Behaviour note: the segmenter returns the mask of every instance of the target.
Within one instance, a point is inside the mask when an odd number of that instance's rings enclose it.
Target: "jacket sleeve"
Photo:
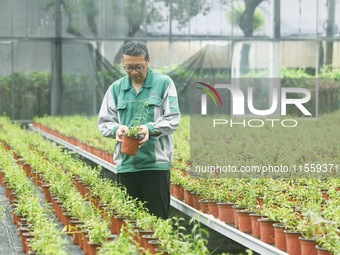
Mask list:
[[[107,91],[103,99],[98,119],[98,127],[103,136],[115,138],[116,136],[116,132],[120,125],[119,122],[119,118],[118,113],[112,92],[112,84]]]
[[[162,101],[160,117],[156,118],[154,122],[150,122],[146,124],[149,129],[151,135],[156,134],[154,135],[164,136],[168,135],[173,134],[175,130],[179,127],[180,119],[181,114],[180,113],[177,94],[176,88],[172,80],[171,81],[165,93]]]

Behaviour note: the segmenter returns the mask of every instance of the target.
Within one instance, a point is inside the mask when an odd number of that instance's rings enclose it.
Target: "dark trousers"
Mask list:
[[[170,170],[147,170],[149,171],[144,171],[128,173],[117,173],[117,181],[126,187],[128,194],[137,199],[146,202],[145,206],[149,211],[150,213],[162,218],[167,219],[169,215],[170,199]]]

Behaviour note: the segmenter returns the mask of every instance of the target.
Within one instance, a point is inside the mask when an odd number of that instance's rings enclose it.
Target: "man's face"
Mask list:
[[[148,66],[150,58],[146,61],[144,56],[143,55],[139,56],[135,56],[123,55],[123,62],[124,68],[129,76],[133,82],[139,83],[143,83],[146,78],[148,70]]]

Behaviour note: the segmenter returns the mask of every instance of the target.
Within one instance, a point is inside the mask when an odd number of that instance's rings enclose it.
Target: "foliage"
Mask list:
[[[324,233],[321,237],[317,239],[317,243],[323,248],[327,249],[332,254],[339,254],[340,250],[340,231],[338,227],[338,225],[327,223],[324,228]]]
[[[120,17],[121,13],[125,13],[125,17],[128,22],[128,37],[134,37],[145,25],[152,24],[160,28],[164,26],[167,20],[164,16],[164,11],[170,12],[170,9],[172,10],[172,19],[177,20],[179,28],[183,27],[193,17],[201,13],[204,15],[209,9],[209,5],[203,0],[196,1],[192,0],[188,1],[182,0],[153,0],[149,1],[135,0],[128,0],[126,1],[112,0],[112,12],[114,17]],[[78,36],[83,36],[84,30],[89,29],[94,36],[98,36],[98,27],[100,25],[96,22],[99,14],[99,7],[97,3],[90,0],[76,1],[67,1],[62,0],[61,3],[64,11],[68,18],[67,31],[72,34]],[[54,2],[50,0],[45,5],[45,10],[53,8]],[[84,23],[79,19],[82,15],[74,15],[75,13],[83,14],[84,18],[88,22]],[[169,4],[173,6],[170,8]]]
[[[137,111],[135,116],[133,120],[132,121],[132,125],[128,128],[127,135],[129,136],[138,138],[139,136],[138,132],[139,133],[142,130],[140,126],[144,123],[142,122],[147,120],[148,109],[148,105],[147,101],[141,101],[143,102],[139,102],[137,106]]]
[[[207,230],[201,228],[200,223],[193,218],[189,222],[192,226],[191,230],[189,234],[185,234],[186,230],[180,223],[185,220],[182,218],[173,218],[173,222],[174,230],[172,233],[172,238],[167,240],[167,242],[162,242],[162,247],[166,249],[170,254],[178,254],[199,255],[203,255],[210,254],[206,246],[207,242],[208,234]]]
[[[315,239],[315,240],[323,234],[325,224],[327,224],[327,220],[326,220],[321,216],[321,212],[314,211],[311,206],[311,208],[306,210],[308,212],[303,214],[303,219],[299,222],[298,229],[301,234],[308,239]]]
[[[20,151],[28,163],[34,163],[38,173],[43,174],[46,180],[53,188],[58,196],[63,200],[63,204],[67,211],[84,223],[83,227],[88,230],[90,236],[98,242],[105,239],[108,234],[108,219],[100,215],[98,209],[93,206],[72,187],[72,180],[77,177],[83,176],[82,181],[89,185],[90,190],[100,194],[100,200],[104,199],[109,209],[123,214],[123,215],[135,220],[145,227],[151,227],[164,240],[171,244],[172,250],[177,249],[176,246],[183,247],[179,250],[186,251],[185,254],[196,254],[194,253],[188,253],[192,248],[194,244],[189,243],[192,239],[184,235],[181,240],[173,241],[172,237],[170,233],[172,228],[169,220],[165,221],[149,214],[144,208],[142,203],[138,203],[127,195],[126,191],[120,186],[110,181],[101,178],[96,170],[92,175],[87,172],[93,170],[83,166],[85,163],[80,163],[77,159],[64,152],[62,147],[53,145],[37,134],[31,133],[21,129],[18,125],[13,125],[8,122],[4,123],[0,117],[0,126],[4,132],[0,132],[0,140],[5,140],[16,150],[20,147]],[[119,245],[119,239],[109,243],[103,241],[103,253],[109,247]],[[120,249],[131,249],[131,253],[134,254],[132,251],[137,249],[134,244],[127,245],[120,245]],[[133,239],[134,233],[127,231],[127,235],[121,240],[122,243],[127,244],[124,240],[125,237],[131,241]],[[197,239],[196,244],[199,249],[203,250],[207,249],[202,247],[203,243]],[[43,160],[35,160],[35,158],[40,158]],[[113,254],[112,250],[107,254]],[[123,251],[117,254],[125,254]],[[24,135],[26,139],[22,139]]]
[[[234,8],[231,12],[227,13],[227,16],[228,20],[231,24],[238,25],[241,23],[241,18],[243,14],[245,11],[245,7],[243,6],[236,6],[238,7],[234,7]],[[254,31],[258,31],[259,30],[264,26],[265,22],[265,16],[262,10],[261,10],[257,8],[254,12],[254,16],[253,14],[252,20]]]
[[[90,145],[96,148],[104,150],[113,154],[113,149],[116,141],[112,139],[108,139],[104,138],[97,127],[97,116],[87,117],[79,115],[67,116],[53,116],[55,117],[45,115],[44,117],[38,118],[39,117],[34,118],[34,122],[42,124],[50,129],[58,131],[66,136],[76,138],[83,143]]]
[[[18,165],[14,163],[14,159],[12,154],[3,148],[2,144],[0,144],[0,152],[2,156],[0,159],[0,168],[4,170],[6,180],[16,194],[18,201],[14,212],[27,218],[27,222],[30,226],[31,231],[34,236],[30,243],[33,250],[38,254],[62,255],[67,254],[65,247],[66,241],[63,237],[64,233],[64,230],[60,231],[56,223],[50,218],[49,211],[45,202],[41,204],[40,199],[33,189],[33,184],[26,176],[25,172]]]
[[[105,243],[108,238],[109,238],[111,234],[107,225],[105,221],[103,223],[102,220],[98,217],[94,217],[86,220],[85,224],[86,228],[88,231],[89,239],[90,243],[96,244],[100,244]]]
[[[129,136],[138,138],[138,133],[142,130],[140,126],[136,124],[135,124],[129,128],[127,134]]]
[[[50,108],[50,91],[51,75],[50,73],[34,71],[30,74],[22,73],[12,73],[11,75],[0,77],[0,114],[4,114],[13,118],[20,119],[24,119],[31,118],[36,115],[42,116],[43,114],[47,113]]]
[[[281,222],[287,229],[301,231],[307,237],[317,237],[318,242],[327,249],[338,252],[339,237],[338,228],[340,220],[340,196],[338,190],[340,186],[339,178],[279,178],[275,179],[267,178],[231,178],[221,179],[192,177],[185,167],[180,170],[172,169],[172,177],[179,184],[198,192],[204,198],[216,197],[225,192],[221,197],[238,200],[252,207],[256,196],[262,196],[264,203],[261,212],[267,217]],[[125,191],[109,182],[100,181],[98,169],[89,174],[90,170],[66,153],[58,146],[53,146],[38,135],[34,134],[28,135],[16,125],[9,124],[9,118],[0,118],[0,139],[8,142],[18,151],[24,155],[25,160],[30,160],[39,172],[43,172],[51,184],[62,188],[55,187],[56,192],[65,200],[67,208],[76,208],[72,211],[85,220],[85,216],[90,220],[100,215],[80,197],[73,195],[70,188],[66,188],[72,176],[83,176],[83,180],[90,185],[92,190],[99,194],[111,208],[114,208],[134,219],[146,228],[154,228],[161,237],[163,247],[176,254],[201,254],[195,249],[206,250],[201,247],[204,243],[205,238],[204,234],[197,232],[199,227],[196,227],[193,235],[184,235],[184,230],[175,222],[172,226],[168,225],[168,221],[160,221],[141,210],[143,205],[138,205],[127,197]],[[328,142],[328,132],[333,142],[339,122],[338,112],[322,116],[316,127],[317,132],[309,132],[318,146],[309,151],[304,151],[298,145],[301,141],[293,136],[289,142],[296,145],[296,151],[292,154],[299,158],[298,152],[311,152],[310,160],[332,155],[331,161],[337,160],[338,146]],[[253,157],[262,157],[264,152],[256,138],[261,137],[261,130],[257,129],[249,133],[242,133],[242,142],[246,141],[249,134],[249,144],[257,143],[253,152],[261,151]],[[186,137],[185,143],[186,147],[178,146],[176,153],[185,154],[190,147],[188,130],[179,130],[178,133],[179,137]],[[273,157],[269,154],[264,156],[264,161],[276,165],[279,157]],[[271,139],[268,143],[273,151],[280,149],[285,144],[273,142]],[[15,183],[21,180],[20,176],[11,171],[6,178],[11,179]],[[39,160],[33,160],[33,157],[44,155],[49,159],[49,163]],[[236,137],[236,141],[229,143],[230,147],[235,143],[235,150],[239,148],[237,132],[231,135]],[[31,211],[32,218],[39,218],[42,214],[36,210]],[[18,183],[13,186],[22,191],[28,193],[26,188]],[[251,155],[243,144],[240,155]],[[312,122],[307,122],[301,132],[301,137],[307,128]],[[186,156],[178,155],[174,161],[182,161]],[[325,187],[329,196],[327,201],[323,196]],[[25,205],[37,204],[38,203],[24,198],[25,201],[31,201]],[[286,150],[280,155],[282,159],[290,150]],[[275,131],[273,137],[277,137],[282,134]],[[22,210],[29,210],[23,205]],[[189,164],[189,160],[181,163]],[[326,134],[322,131],[323,129],[327,130]],[[294,134],[288,132],[289,137]],[[182,140],[176,140],[178,144]],[[331,160],[325,158],[325,162]],[[61,175],[55,172],[64,173]],[[170,231],[173,227],[174,232]]]
[[[66,246],[66,240],[61,237],[62,235],[66,235],[65,228],[60,231],[56,223],[51,219],[44,218],[38,222],[34,229],[32,233],[34,236],[30,243],[31,247],[32,245],[32,250],[39,254],[63,255],[69,254],[64,247]]]
[[[172,169],[172,178],[182,185],[199,193],[203,199],[209,197],[232,199],[252,207],[256,196],[263,197],[264,204],[261,210],[261,214],[281,222],[287,229],[302,231],[305,236],[317,237],[318,242],[328,249],[338,252],[338,232],[340,209],[339,178],[279,178],[275,179],[267,178],[230,178],[220,179],[191,177],[190,172],[186,172],[189,161],[183,161],[190,146],[190,137],[187,125],[183,125],[186,130],[179,129],[177,134],[184,139],[185,146],[179,144],[175,153],[181,154],[174,161],[182,161],[186,166],[180,169]],[[75,176],[82,176],[83,181],[90,185],[91,189],[102,198],[109,207],[123,213],[132,219],[136,219],[138,223],[146,228],[155,228],[155,232],[160,235],[163,247],[175,254],[200,254],[197,249],[204,251],[205,234],[198,231],[199,226],[195,227],[195,232],[188,236],[184,234],[185,229],[175,222],[171,226],[168,221],[162,221],[149,215],[142,206],[126,196],[126,192],[117,185],[100,179],[99,169],[93,170],[63,151],[61,147],[53,145],[36,134],[28,133],[17,125],[12,125],[8,118],[0,118],[0,140],[5,141],[32,163],[39,172],[43,173],[54,189],[64,200],[64,206],[77,215],[90,226],[100,224],[98,211],[69,187],[71,178]],[[316,148],[312,150],[319,157],[324,154],[330,154],[328,150],[338,152],[338,147],[327,143],[327,147],[324,143],[327,136],[319,133],[324,127],[333,139],[336,132],[332,130],[332,125],[338,126],[338,112],[322,116],[316,133],[310,133],[319,145],[320,150]],[[16,175],[10,168],[10,174],[5,177],[14,181],[13,186],[22,192],[30,193],[28,189],[18,183],[21,179],[20,175]],[[242,140],[246,142],[248,134],[253,144],[255,138],[260,136],[261,132],[257,129],[254,133],[242,133]],[[26,197],[22,199],[27,203],[19,208],[26,212],[32,204],[37,204],[34,199],[29,201]],[[30,210],[32,220],[44,215],[40,210]],[[266,161],[277,165],[277,159],[267,155]],[[272,145],[271,149],[276,150],[283,146],[280,142],[277,148],[272,139],[268,144]],[[322,195],[326,187],[329,197],[327,201]],[[250,155],[243,145],[241,155]],[[43,155],[50,160],[33,160]],[[255,152],[259,150],[259,141],[256,140]],[[263,153],[262,148],[260,153],[254,156],[261,157]],[[290,142],[301,141],[293,137]],[[289,151],[279,154],[281,158]],[[82,122],[80,116],[75,123]],[[76,125],[75,130],[84,128]],[[275,138],[281,134],[275,131]],[[104,229],[105,222],[98,229]],[[56,127],[60,127],[58,123],[54,123]],[[332,160],[337,158],[335,153]],[[298,156],[296,150],[293,155]],[[177,166],[183,166],[180,164],[173,164]],[[176,140],[178,144],[182,140]],[[236,149],[240,145],[236,143]],[[135,249],[132,244],[131,249]]]
[[[13,119],[32,119],[35,117],[42,117],[50,113],[51,79],[51,72],[39,72],[37,71],[30,74],[22,73],[16,73],[6,76],[0,77],[0,114],[9,116]],[[315,76],[310,74],[303,68],[294,69],[288,68],[282,68],[281,73],[281,84],[285,87],[295,87],[308,88],[312,93],[311,103],[315,101],[316,96],[315,91],[316,81],[318,81],[319,88],[319,113],[325,113],[334,111],[340,108],[339,82],[340,71],[330,69],[326,68],[321,71],[317,80]],[[94,107],[92,104],[84,104],[84,102],[93,102],[94,93],[92,80],[88,74],[82,75],[77,75],[73,73],[64,74],[63,81],[63,97],[62,114],[92,115]],[[205,71],[196,74],[194,70],[182,68],[176,68],[171,76],[178,76],[178,84],[184,83],[193,77],[199,77],[199,80],[210,80],[213,76],[213,80],[222,82],[229,78],[225,72],[219,71],[212,73]],[[96,76],[101,77],[103,86],[98,88],[96,101],[100,103],[104,92],[115,80],[122,76],[119,72],[108,70],[99,70]],[[186,86],[178,86],[177,90],[179,95],[184,95],[179,97],[181,109],[189,111],[190,107],[188,105]],[[268,77],[268,70],[251,70],[241,78],[261,78]],[[262,90],[260,85],[253,89],[257,98],[267,98]],[[315,109],[314,102],[309,107]],[[288,113],[295,114],[293,111]]]
[[[136,255],[140,254],[139,245],[133,237],[135,234],[133,229],[130,223],[126,223],[128,224],[124,225],[119,236],[119,238],[112,242],[108,242],[104,243],[102,247],[100,249],[99,254],[104,255],[118,255],[125,254]],[[143,254],[148,255],[151,253],[148,251],[143,251]]]

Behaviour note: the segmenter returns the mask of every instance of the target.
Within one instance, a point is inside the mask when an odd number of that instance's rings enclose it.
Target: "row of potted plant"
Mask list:
[[[100,214],[98,203],[94,206],[88,196],[82,191],[79,193],[73,185],[73,181],[78,181],[74,179],[70,170],[66,172],[61,168],[71,167],[69,169],[78,169],[85,164],[74,164],[78,161],[74,161],[73,167],[70,156],[68,161],[62,158],[68,156],[60,150],[62,148],[52,147],[51,143],[45,141],[37,134],[32,134],[24,141],[20,136],[21,130],[19,129],[13,132],[13,126],[11,130],[13,133],[11,137],[7,134],[7,138],[16,154],[23,155],[26,165],[31,166],[31,171],[34,171],[37,178],[36,183],[40,186],[47,183],[49,187],[48,190],[51,194],[52,198],[52,205],[60,205],[54,208],[58,218],[67,226],[72,224],[72,227],[67,230],[74,235],[74,240],[75,244],[79,244],[81,248],[86,248],[85,254],[88,254],[85,242],[81,242],[87,234],[90,246],[98,246],[103,243],[110,235],[109,227],[110,223],[109,219]],[[68,215],[68,219],[65,223],[62,215]],[[85,171],[97,172],[96,171],[86,167]],[[96,174],[87,175],[88,181],[91,175],[95,179]],[[58,162],[54,159],[60,157],[63,161]],[[48,150],[47,155],[44,155],[42,150]],[[119,192],[118,188],[114,190],[116,194]],[[59,216],[61,210],[65,212]],[[99,184],[100,179],[96,180]],[[51,147],[49,151],[48,145]],[[29,149],[34,147],[34,150]],[[124,197],[121,193],[122,199]],[[88,202],[85,197],[89,200]]]
[[[315,183],[308,183],[308,179],[302,178],[298,179],[280,180],[276,182],[272,182],[273,179],[266,178],[252,183],[248,181],[245,182],[239,181],[247,179],[228,179],[232,181],[220,184],[217,180],[218,185],[212,185],[217,181],[197,178],[193,178],[188,174],[189,166],[189,134],[187,127],[183,133],[183,129],[176,133],[175,138],[178,138],[175,143],[176,151],[176,156],[172,173],[172,191],[175,184],[181,183],[183,190],[182,192],[186,199],[183,198],[188,204],[193,206],[199,204],[197,199],[199,196],[207,199],[212,198],[221,202],[226,200],[230,203],[237,204],[239,208],[246,207],[248,212],[255,212],[262,215],[266,219],[274,217],[280,218],[279,221],[291,230],[298,228],[301,235],[310,236],[311,229],[318,228],[318,224],[310,224],[311,220],[330,222],[329,218],[322,217],[317,220],[307,215],[314,215],[310,213],[310,209],[315,203],[324,209],[326,206],[320,206],[326,203],[328,209],[325,214],[337,214],[336,206],[334,201],[338,201],[336,191],[339,185],[337,179],[326,179],[320,182],[320,179],[313,179]],[[318,237],[318,242],[331,250],[337,249],[330,240],[337,240],[337,232],[334,231],[333,224],[327,224],[323,231]],[[337,113],[327,115],[323,120],[329,126],[334,126],[334,117]],[[270,191],[266,183],[270,183],[273,187],[278,187],[283,188],[279,192],[275,190]],[[304,212],[307,216],[305,222],[298,220]],[[193,192],[196,199],[189,200],[189,191]],[[265,200],[265,206],[259,207],[260,200]],[[252,192],[252,187],[259,187],[256,193]],[[324,198],[331,195],[332,199],[325,202]],[[207,207],[208,203],[201,203],[202,207]],[[338,223],[340,221],[332,219],[332,222]],[[309,189],[303,188],[308,184]],[[216,210],[211,209],[210,212],[216,212]],[[330,232],[326,238],[325,233]],[[327,148],[324,146],[318,146],[321,148]],[[181,180],[183,174],[185,180]],[[308,230],[305,226],[311,226]],[[333,229],[329,232],[327,228]],[[233,183],[237,183],[235,188]],[[282,206],[282,201],[286,202]],[[307,201],[313,201],[306,204]],[[322,155],[326,155],[324,151]],[[324,189],[328,189],[327,193]],[[259,208],[263,210],[259,212]],[[206,185],[201,184],[206,182]],[[179,169],[182,171],[175,171]],[[278,214],[280,216],[273,216]],[[332,151],[332,147],[329,147]]]
[[[71,117],[61,117],[63,116],[55,117],[47,116],[40,118],[35,118],[33,124],[34,126],[67,142],[79,147],[84,150],[113,164],[113,150],[115,142],[112,140],[104,139],[96,126],[97,117],[88,117],[80,116],[76,115]]]
[[[72,182],[69,182],[67,174],[58,171],[58,167],[55,166],[50,162],[33,152],[26,148],[28,153],[24,154],[25,163],[23,165],[27,175],[33,178],[35,183],[42,188],[48,202],[51,202],[55,213],[57,217],[67,228],[69,234],[73,234],[73,240],[75,244],[79,244],[83,248],[92,248],[93,244],[102,241],[105,237],[108,238],[111,234],[108,228],[108,222],[101,219],[98,209],[93,206],[82,197],[77,190],[73,187]],[[16,145],[20,145],[20,143],[13,143]],[[89,245],[87,247],[87,241],[89,241]],[[34,164],[34,170],[32,167]]]
[[[209,139],[202,139],[211,122],[206,120],[198,125],[197,132],[190,133],[190,122],[195,121],[188,116],[183,116],[179,128],[174,134],[175,142],[175,148],[173,168],[195,171],[194,166],[216,164],[217,151],[223,151],[228,157],[228,162],[236,167],[254,165],[254,166],[265,165],[275,166],[279,164],[290,167],[293,163],[296,167],[294,176],[292,172],[286,173],[279,172],[277,177],[305,177],[330,178],[337,177],[335,170],[339,171],[339,162],[337,146],[337,139],[333,139],[338,129],[337,121],[340,115],[340,111],[322,115],[319,120],[301,119],[295,128],[283,128],[280,124],[273,127],[253,128],[246,128],[241,125],[237,125],[232,128],[228,128],[228,132],[220,131],[209,134]],[[97,117],[74,116],[68,117],[54,117],[46,116],[41,118],[34,118],[34,124],[41,125],[41,128],[46,128],[56,131],[60,134],[74,139],[88,145],[101,144],[101,150],[109,153],[108,157],[112,159],[112,153],[116,140],[103,138],[97,127]],[[203,174],[194,172],[205,178],[218,177],[234,177],[220,172]],[[320,167],[328,167],[326,163],[333,164],[333,171],[321,171]],[[258,177],[258,173],[247,173],[240,176],[246,178],[250,176]],[[226,140],[227,146],[219,141],[222,139]],[[194,148],[190,147],[190,142],[195,144]],[[79,123],[85,123],[81,127]],[[96,152],[90,152],[96,155]]]
[[[47,116],[34,118],[33,126],[42,130],[76,146],[80,147],[82,149],[111,163],[113,163],[113,152],[115,145],[115,140],[103,138],[97,127],[97,117],[87,117],[76,115],[74,116]],[[181,125],[179,129],[175,134],[175,148],[176,152],[174,160],[174,164],[186,166],[190,159],[189,142],[189,116],[184,116],[181,121]]]
[[[170,220],[166,221],[158,219],[155,217],[150,215],[144,210],[136,210],[142,208],[142,205],[140,205],[135,201],[127,199],[126,194],[122,188],[107,180],[103,179],[99,176],[100,172],[89,168],[85,164],[74,159],[68,154],[62,152],[62,148],[52,145],[37,135],[32,134],[28,137],[26,137],[25,143],[29,145],[25,147],[22,143],[20,146],[12,146],[18,148],[24,154],[28,147],[34,148],[38,154],[44,151],[42,155],[50,161],[60,165],[65,170],[70,174],[71,178],[80,180],[88,188],[87,197],[91,196],[92,198],[99,197],[100,201],[104,208],[108,209],[105,214],[106,215],[115,212],[119,214],[124,215],[131,221],[135,220],[136,225],[144,229],[154,229],[155,236],[159,237],[159,240],[162,247],[167,249],[172,254],[176,254],[185,251],[186,254],[190,254],[190,252],[198,252],[194,247],[195,243],[191,243],[184,239],[185,235],[181,235],[181,239],[174,239],[173,233],[173,228]],[[207,252],[206,248],[202,250],[202,245],[200,244],[201,254],[206,254]],[[18,129],[18,133],[12,134],[12,138],[16,137],[20,137]],[[34,161],[32,167],[36,168]],[[8,128],[13,132],[14,128]],[[31,135],[33,139],[29,139]]]
[[[47,204],[41,202],[32,182],[27,177],[23,170],[15,161],[12,154],[4,148],[4,144],[0,143],[0,154],[2,155],[0,159],[0,184],[6,188],[6,194],[10,200],[13,210],[13,220],[18,229],[22,243],[22,250],[28,254],[67,254],[67,242],[65,238],[66,234],[64,230],[60,230],[51,217]]]
[[[90,191],[93,196],[100,198],[100,203],[106,206],[106,208],[112,209],[116,214],[118,218],[123,216],[130,221],[135,221],[138,228],[141,228],[141,233],[150,231],[150,230],[154,232],[154,236],[160,239],[161,246],[173,254],[176,254],[187,249],[186,254],[190,251],[197,253],[196,249],[193,248],[191,243],[183,241],[184,234],[181,239],[173,239],[173,228],[170,220],[165,221],[150,215],[143,209],[141,209],[142,205],[131,199],[127,201],[125,190],[121,191],[121,187],[113,186],[110,181],[106,181],[99,177],[99,171],[88,171],[89,169],[79,167],[71,167],[73,159],[71,157],[68,163],[67,158],[63,157],[63,164],[73,171],[74,175],[81,179],[82,183],[88,186]],[[56,155],[48,154],[49,158],[61,162],[61,159],[57,158]],[[200,249],[203,255],[206,251],[206,249]],[[85,171],[80,170],[85,169]]]
[[[339,179],[308,179],[304,178],[294,179],[272,179],[268,178],[262,179],[243,178],[237,179],[211,179],[195,178],[180,170],[172,170],[172,194],[198,210],[209,214],[227,224],[232,224],[241,231],[249,233],[267,243],[275,244],[276,238],[274,231],[273,223],[280,223],[284,231],[297,233],[294,239],[300,238],[295,245],[295,252],[288,248],[288,254],[316,254],[316,248],[317,244],[336,255],[340,250],[340,234],[339,230],[340,222],[340,184]],[[300,247],[300,241],[310,240],[314,241],[312,249],[314,253],[310,251],[302,251]],[[266,224],[270,224],[271,232],[266,236],[260,236],[259,227]],[[241,218],[248,218],[246,223],[238,221]],[[278,248],[287,251],[287,246],[278,246]]]

